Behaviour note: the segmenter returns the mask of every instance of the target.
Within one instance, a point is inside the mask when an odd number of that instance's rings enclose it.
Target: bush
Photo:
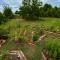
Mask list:
[[[37,41],[39,37],[39,35],[34,34],[32,38],[33,41]]]
[[[13,18],[13,14],[12,10],[8,7],[6,7],[5,6],[4,11],[3,13],[5,17],[9,19]]]
[[[7,21],[7,20],[4,15],[0,12],[0,24],[1,24]]]
[[[46,50],[47,48],[49,58],[53,58],[55,60],[60,60],[60,40],[46,40],[45,44]]]

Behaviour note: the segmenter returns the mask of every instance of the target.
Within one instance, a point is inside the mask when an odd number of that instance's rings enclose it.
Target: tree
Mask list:
[[[23,3],[21,7],[20,8],[20,12],[19,13],[22,17],[26,19],[35,20],[39,19],[39,17],[54,17],[59,18],[60,16],[60,8],[56,7],[52,7],[52,5],[48,4],[43,5],[45,6],[40,6],[42,5],[40,1],[39,3],[39,0],[23,0]]]
[[[35,20],[35,19],[39,19],[40,15],[39,12],[40,14],[40,10],[41,2],[40,4],[39,0],[24,0],[23,3],[23,4],[20,9],[20,14],[23,18]]]
[[[53,8],[52,7],[50,4],[45,4],[43,7],[44,12],[44,16],[48,17],[52,17]]]
[[[7,20],[4,15],[0,12],[0,24],[1,24],[7,21]]]
[[[44,6],[40,8],[40,16],[43,17],[54,17],[59,18],[60,16],[60,8],[56,7],[53,7],[49,4],[45,4]]]
[[[53,7],[49,4],[45,4],[43,7],[45,11],[52,8]]]
[[[60,16],[60,8],[54,7],[53,13],[55,18],[56,17],[59,18]]]
[[[9,19],[13,18],[13,13],[11,9],[12,8],[6,7],[5,6],[4,11],[3,13],[5,17]]]
[[[16,11],[15,14],[19,14],[19,11]]]

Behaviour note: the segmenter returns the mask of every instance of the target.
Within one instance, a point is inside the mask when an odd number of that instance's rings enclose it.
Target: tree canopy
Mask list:
[[[20,14],[23,18],[28,19],[35,19],[33,20],[38,19],[39,19],[40,15],[39,17],[40,13],[39,15],[40,11],[41,2],[38,1],[40,0],[23,0],[23,3],[21,4],[23,4],[20,8]]]
[[[13,18],[13,13],[11,9],[12,8],[6,7],[5,6],[4,11],[3,13],[5,17],[9,19]]]
[[[54,17],[59,18],[60,16],[60,8],[58,7],[53,7],[49,4],[44,4],[46,5],[42,6],[42,2],[39,1],[41,0],[23,0],[22,5],[20,8],[19,14],[24,18],[26,19],[35,20],[36,18],[36,20],[40,18],[41,17]]]

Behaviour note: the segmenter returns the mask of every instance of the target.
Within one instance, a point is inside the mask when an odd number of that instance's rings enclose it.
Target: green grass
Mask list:
[[[18,19],[15,20],[15,19],[10,20],[8,23],[4,24],[1,25],[0,28],[5,27],[2,29],[14,30],[18,28],[31,28],[39,26],[39,27],[44,26],[46,28],[48,28],[52,26],[56,27],[60,27],[60,18],[45,18],[40,21],[26,21]]]
[[[55,36],[51,35],[52,36],[47,36],[45,39],[44,49],[42,50],[46,50],[45,49],[49,52],[48,53],[49,58],[53,58],[53,60],[60,60],[60,34],[59,37],[56,35]]]
[[[10,34],[8,35],[13,36],[14,36],[18,35],[20,31],[24,31],[25,29],[31,31],[35,31],[33,30],[37,31],[39,31],[37,30],[42,28],[43,29],[50,30],[54,29],[53,30],[57,31],[55,30],[60,30],[60,18],[45,18],[40,21],[26,21],[19,19],[15,19],[17,20],[13,19],[11,20],[5,24],[0,25],[0,29],[4,30],[8,30]],[[52,28],[52,27],[53,27],[54,28]]]
[[[46,30],[51,31],[55,31],[59,30],[60,33],[60,18],[43,18],[42,20],[38,21],[27,21],[20,19],[13,19],[4,24],[0,25],[0,29],[4,30],[7,31],[5,30],[9,31],[8,37],[9,35],[10,39],[9,38],[7,43],[6,41],[6,44],[3,45],[1,49],[1,53],[4,54],[5,54],[9,51],[7,50],[19,49],[20,50],[21,49],[27,57],[28,59],[29,60],[40,60],[41,58],[41,50],[42,48],[40,44],[38,44],[34,46],[27,45],[25,42],[23,45],[17,45],[14,41],[15,39],[13,38],[20,36],[20,35],[24,35],[24,31],[26,30],[27,31],[27,35],[25,36],[23,37],[26,37],[27,36],[28,40],[30,35],[31,37],[31,32],[34,31],[39,34],[41,30],[42,31]],[[59,37],[57,37],[55,38],[55,36],[49,36],[45,39],[49,40],[49,39],[53,40],[54,38],[57,40],[60,39]]]

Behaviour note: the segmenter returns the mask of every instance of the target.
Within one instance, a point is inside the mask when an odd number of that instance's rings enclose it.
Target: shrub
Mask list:
[[[37,41],[39,37],[39,35],[34,34],[32,38],[33,41]]]
[[[0,12],[0,24],[1,24],[7,21],[7,20],[4,15]]]

